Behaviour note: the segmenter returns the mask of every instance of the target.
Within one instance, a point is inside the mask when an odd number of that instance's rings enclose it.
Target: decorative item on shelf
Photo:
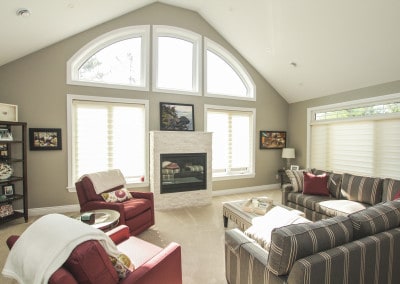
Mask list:
[[[290,170],[293,170],[298,171],[299,170],[299,166],[297,165],[291,165],[290,168]]]
[[[245,203],[244,204],[242,208],[243,210],[250,213],[254,213],[259,215],[263,215],[270,210],[273,206],[273,199],[272,199],[268,197],[255,197],[250,199]]]
[[[5,128],[1,128],[0,131],[0,141],[12,141],[13,139],[12,133],[8,130],[10,129]]]
[[[8,148],[7,144],[0,144],[0,158],[4,158],[3,159],[8,157]]]
[[[7,196],[3,194],[1,195],[0,196],[0,202],[5,201],[7,200]]]
[[[295,157],[295,149],[293,148],[283,148],[282,153],[282,158],[286,159],[286,165],[287,169],[290,169],[290,159],[294,159]]]
[[[13,173],[13,170],[11,166],[5,163],[0,163],[0,180],[3,180],[7,179],[11,177]]]
[[[17,122],[18,120],[18,106],[16,105],[0,103],[0,121],[4,121]]]
[[[12,184],[6,184],[8,185],[3,185],[2,188],[2,193],[7,196],[10,196],[14,195],[14,185]]]
[[[14,213],[13,208],[11,204],[3,204],[5,205],[0,205],[0,217],[2,217],[2,218],[13,214]]]

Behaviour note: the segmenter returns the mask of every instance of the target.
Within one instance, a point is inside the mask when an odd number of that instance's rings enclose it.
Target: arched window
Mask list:
[[[67,63],[67,83],[71,84],[117,88],[122,88],[148,90],[148,68],[149,30],[149,26],[136,26],[134,27],[127,27],[112,31],[97,38],[86,45],[77,52]]]
[[[205,39],[205,63],[206,73],[205,84],[205,95],[215,97],[225,96],[240,99],[248,99],[255,100],[255,85],[242,65],[225,49],[209,39]]]
[[[169,26],[153,26],[153,91],[179,93],[200,95],[200,86],[200,56],[201,36],[187,30]]]

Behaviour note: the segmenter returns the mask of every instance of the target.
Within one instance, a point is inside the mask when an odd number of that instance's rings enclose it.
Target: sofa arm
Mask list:
[[[270,284],[287,283],[287,276],[276,276],[267,269],[268,256],[268,252],[258,245],[254,240],[250,238],[241,231],[237,229],[233,229],[225,232],[225,272],[228,283],[266,283]]]
[[[283,184],[282,191],[282,198],[281,202],[283,205],[287,205],[287,201],[288,193],[289,193],[293,191],[293,187],[292,184],[285,184],[284,186]]]
[[[181,253],[181,247],[179,244],[171,242],[167,247],[162,250],[157,254],[142,265],[138,267],[125,278],[119,282],[124,284],[131,283],[149,284],[160,283],[182,284],[182,276]]]

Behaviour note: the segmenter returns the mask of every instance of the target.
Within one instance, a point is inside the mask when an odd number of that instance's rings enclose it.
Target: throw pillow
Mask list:
[[[129,272],[133,271],[135,268],[133,264],[127,255],[120,253],[117,258],[112,256],[109,256],[110,259],[112,264],[116,270],[117,274],[118,274],[119,278],[125,278]]]
[[[400,198],[400,190],[398,190],[398,191],[393,198],[393,200],[397,200],[396,199]]]
[[[329,177],[326,173],[321,175],[315,175],[311,173],[304,172],[303,175],[303,194],[318,195],[329,196],[330,193],[328,187],[328,181]]]
[[[287,170],[286,169],[286,174],[288,177],[290,181],[293,188],[293,192],[302,192],[303,190],[303,171]]]
[[[110,192],[102,193],[101,195],[105,202],[122,202],[133,198],[130,192],[125,188],[123,188]]]

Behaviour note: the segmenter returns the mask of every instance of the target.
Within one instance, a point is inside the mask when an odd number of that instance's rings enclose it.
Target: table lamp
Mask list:
[[[288,161],[286,162],[287,164],[287,169],[291,168],[290,167],[290,159],[294,159],[295,157],[295,149],[293,148],[283,148],[282,153],[282,158],[284,158]]]

